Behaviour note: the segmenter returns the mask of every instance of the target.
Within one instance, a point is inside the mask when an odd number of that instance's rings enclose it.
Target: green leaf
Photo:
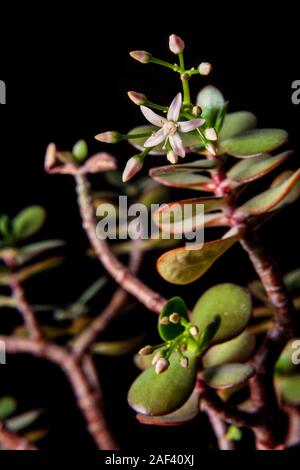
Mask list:
[[[278,374],[289,374],[294,372],[300,368],[300,364],[294,363],[293,359],[293,355],[295,352],[298,358],[300,355],[295,351],[300,350],[300,338],[294,338],[289,341],[284,349],[281,354],[275,366],[275,369]]]
[[[175,324],[170,322],[166,325],[161,324],[160,320],[165,317],[169,317],[173,313],[178,313],[182,317],[188,321],[189,321],[188,316],[188,311],[185,302],[179,297],[174,297],[169,300],[165,304],[162,311],[159,316],[158,327],[158,331],[160,336],[164,341],[168,341],[173,339],[180,335],[184,331],[184,327],[179,323]]]
[[[202,363],[205,368],[219,365],[224,364],[238,362],[246,362],[253,354],[255,350],[256,344],[256,339],[254,335],[246,331],[245,331],[235,338],[224,343],[216,345],[212,347],[206,352],[202,358]]]
[[[205,243],[201,246],[197,245],[192,245],[172,250],[165,253],[158,259],[157,264],[158,271],[165,280],[174,284],[178,284],[183,285],[191,283],[199,278],[212,266],[214,262],[228,250],[239,238],[239,236],[230,237]]]
[[[153,219],[155,224],[159,226],[163,231],[167,231],[169,233],[188,233],[204,227],[205,225],[204,213],[206,213],[220,209],[224,206],[225,201],[224,198],[218,197],[210,197],[204,198],[187,199],[166,204],[153,213]],[[209,219],[206,220],[209,225]]]
[[[269,211],[279,204],[291,191],[297,184],[300,179],[300,169],[294,173],[285,181],[278,186],[271,188],[256,196],[248,201],[235,211],[235,215],[239,217],[241,216],[244,217],[250,215],[260,215],[265,213]]]
[[[88,148],[87,144],[85,140],[80,140],[73,146],[72,153],[73,155],[78,162],[81,162],[87,158],[88,154]]]
[[[222,389],[231,388],[244,383],[255,374],[255,370],[252,365],[244,364],[225,364],[223,365],[217,366],[205,369],[202,375],[204,380],[211,388]]]
[[[286,131],[279,129],[258,129],[254,130],[250,130],[238,135],[223,141],[220,146],[222,151],[238,158],[245,158],[272,151],[284,144],[288,139],[288,134]]]
[[[37,409],[39,410],[33,410],[14,417],[6,421],[6,428],[12,432],[18,432],[28,427],[36,421],[41,414],[42,410]]]
[[[18,214],[13,221],[13,233],[16,241],[19,241],[29,237],[36,233],[41,228],[45,221],[46,217],[46,212],[44,208],[40,206],[29,206]]]
[[[221,323],[221,317],[218,315],[216,315],[203,331],[201,335],[198,349],[202,352],[210,345],[217,332],[220,327]]]
[[[5,214],[3,214],[0,218],[0,232],[2,235],[6,243],[10,243],[11,241],[11,226],[9,217]]]
[[[297,200],[300,196],[300,184],[295,184],[291,190],[284,197],[279,204],[278,204],[272,209],[277,211],[277,210],[281,209],[287,205],[291,204]],[[276,178],[273,182],[270,187],[275,188],[288,181],[289,177],[290,179],[294,173],[292,170],[288,170],[286,171],[285,171]]]
[[[17,304],[16,300],[12,297],[6,296],[2,296],[1,294],[0,299],[0,307],[16,308]],[[2,284],[0,280],[0,285]]]
[[[34,264],[30,266],[26,267],[25,267],[19,271],[17,275],[19,280],[22,282],[35,275],[50,269],[52,269],[60,265],[63,261],[63,257],[55,256]]]
[[[151,204],[155,204],[160,203],[166,199],[168,195],[168,189],[162,186],[157,184],[152,181],[154,185],[150,188],[148,190],[144,191],[140,198],[138,202],[145,205],[147,208],[151,207]]]
[[[17,404],[16,400],[12,397],[8,396],[5,396],[0,398],[0,419],[2,420],[6,419],[10,416],[15,412],[17,408]]]
[[[213,191],[210,178],[199,173],[207,171],[216,167],[216,162],[211,160],[201,159],[187,164],[169,165],[153,168],[149,171],[149,175],[156,181],[166,186],[182,188],[188,188],[198,190]]]
[[[227,173],[227,177],[236,182],[242,184],[250,182],[262,177],[270,172],[276,168],[286,160],[293,152],[291,151],[286,151],[275,156],[267,155],[262,155],[255,157],[251,159],[245,159],[240,161],[231,168]]]
[[[284,276],[284,282],[287,288],[290,292],[294,290],[300,289],[300,269],[296,269],[288,273]]]
[[[259,300],[265,304],[269,304],[269,301],[267,296],[266,291],[261,281],[259,280],[254,280],[248,284],[248,287],[251,293],[255,298]]]
[[[282,380],[280,387],[280,390],[281,394],[285,401],[289,403],[297,406],[300,405],[300,374],[298,374],[286,378]]]
[[[46,429],[39,429],[31,431],[25,433],[24,438],[33,443],[34,443],[41,440],[42,439],[48,434],[48,430]]]
[[[221,325],[213,339],[213,343],[219,343],[230,340],[240,334],[245,328],[250,320],[252,308],[251,298],[247,290],[234,284],[227,283],[214,286],[205,292],[199,299],[194,308],[192,315],[192,322],[198,326],[200,332],[204,331],[207,326],[217,314],[221,317]]]
[[[91,350],[93,354],[98,354],[106,356],[120,356],[128,354],[137,349],[141,344],[144,338],[144,335],[140,335],[125,340],[115,341],[104,341],[98,342],[93,344]]]
[[[220,91],[216,87],[209,85],[205,87],[198,93],[196,103],[198,105],[202,108],[202,112],[201,116],[206,120],[206,125],[209,127],[214,127],[217,120],[220,112],[224,109],[225,103],[224,97]]]
[[[65,245],[65,242],[62,240],[47,240],[45,241],[39,242],[24,246],[18,250],[16,258],[17,264],[21,265],[27,262],[33,258],[45,252]]]
[[[239,442],[242,438],[242,433],[241,429],[234,425],[230,425],[227,432],[226,436],[230,441]]]
[[[178,244],[180,240],[171,238],[172,239],[152,238],[154,239],[140,240],[139,243],[139,251],[146,252],[152,250],[166,250],[164,249],[172,248]],[[117,243],[112,246],[112,250],[114,254],[118,255],[130,253],[134,250],[135,246],[130,240],[129,242]],[[211,220],[211,225],[213,222]]]
[[[150,367],[140,374],[134,382],[131,387],[128,394],[128,401],[131,407],[137,412],[142,414],[155,416],[168,414],[180,408],[188,399],[191,394],[195,384],[196,374],[196,358],[191,354],[185,353],[189,358],[189,365],[186,369],[180,365],[180,357],[177,353],[173,353],[169,359],[170,365],[168,369],[160,374],[156,374],[154,366]]]
[[[219,135],[219,141],[222,141],[237,135],[248,130],[255,128],[257,124],[257,119],[255,115],[250,112],[244,111],[238,112],[230,113],[226,115],[221,129]]]
[[[200,392],[196,387],[193,392],[190,396],[188,400],[180,408],[173,412],[169,414],[160,416],[149,416],[141,414],[137,414],[136,418],[137,418],[139,422],[143,424],[163,426],[175,426],[180,425],[193,420],[199,413],[200,409],[199,408]]]

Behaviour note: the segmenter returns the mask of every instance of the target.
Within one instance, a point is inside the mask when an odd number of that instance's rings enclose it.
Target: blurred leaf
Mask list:
[[[78,162],[81,162],[87,158],[88,154],[88,148],[87,144],[85,140],[80,140],[73,146],[72,153],[73,155]]]
[[[221,130],[219,134],[219,141],[222,141],[226,139],[230,138],[250,129],[255,128],[257,124],[257,120],[255,115],[250,112],[244,111],[239,112],[228,113],[225,117]]]
[[[272,327],[273,323],[271,320],[268,320],[249,326],[247,329],[249,332],[256,335],[265,333]]]
[[[205,243],[197,249],[197,245],[193,245],[174,249],[163,254],[157,261],[157,269],[161,276],[167,281],[176,284],[184,285],[193,282],[199,278],[211,267],[213,263],[229,249],[239,238],[239,236],[234,236],[224,239],[222,239]]]
[[[222,389],[234,387],[245,382],[254,375],[255,369],[251,365],[245,364],[225,364],[205,369],[203,373],[202,372],[203,379],[210,387],[218,389]]]
[[[242,438],[242,431],[238,427],[234,425],[230,425],[227,432],[226,437],[228,440],[236,442],[240,441]]]
[[[221,325],[221,317],[218,315],[216,315],[203,331],[200,337],[199,346],[199,351],[203,352],[212,342],[212,341]]]
[[[296,269],[288,273],[284,276],[284,282],[287,288],[290,292],[294,290],[296,290],[300,288],[300,269]]]
[[[41,414],[43,410],[31,410],[33,411],[26,412],[17,416],[13,417],[6,421],[6,426],[9,431],[14,432],[18,432],[28,427],[36,421]]]
[[[242,184],[250,182],[262,177],[270,172],[276,168],[286,160],[293,152],[291,151],[285,151],[276,156],[266,155],[260,155],[251,159],[245,159],[240,161],[231,168],[227,173],[227,177],[233,180],[238,183]]]
[[[290,192],[293,188],[300,180],[300,168],[287,180],[276,187],[269,189],[248,201],[235,211],[236,216],[244,215],[260,215],[265,213],[269,211],[279,204]]]
[[[10,416],[15,412],[17,408],[17,404],[16,400],[12,397],[8,396],[5,396],[0,398],[0,419],[3,420],[7,419]]]
[[[180,335],[186,329],[179,323],[175,324],[170,322],[166,325],[160,323],[160,320],[165,317],[169,317],[173,313],[177,313],[183,318],[188,321],[188,311],[185,302],[179,297],[173,297],[165,303],[162,311],[159,316],[158,329],[159,335],[164,341],[168,341],[173,339]]]
[[[210,197],[204,198],[200,198],[186,199],[166,204],[154,212],[153,217],[154,222],[163,230],[173,233],[188,233],[205,226],[204,225],[205,221],[204,217],[204,213],[214,211],[223,207],[225,202],[224,198],[218,197]],[[219,213],[217,217],[221,217]]]
[[[199,173],[207,171],[216,167],[217,163],[214,161],[206,159],[202,159],[189,163],[185,164],[169,165],[153,168],[149,172],[149,174],[153,179],[161,184],[172,187],[187,188],[198,190],[213,191],[210,178]]]
[[[144,335],[140,335],[125,340],[115,341],[103,341],[94,343],[91,349],[92,353],[97,354],[108,356],[119,356],[128,354],[137,349],[141,344],[144,338]]]
[[[13,220],[13,233],[16,241],[19,241],[29,237],[36,233],[43,225],[45,221],[46,217],[46,212],[44,208],[40,206],[30,206],[20,212]]]
[[[225,140],[220,144],[221,150],[230,155],[240,158],[245,158],[272,151],[284,144],[288,139],[288,134],[286,131],[279,129],[257,129],[244,132],[241,134]]]
[[[176,426],[193,420],[199,413],[199,409],[200,391],[195,388],[187,401],[180,408],[173,412],[169,414],[160,416],[148,416],[141,414],[137,414],[136,418],[139,422],[143,424],[163,426]]]
[[[55,256],[39,262],[27,267],[25,267],[22,269],[17,273],[18,279],[22,282],[35,275],[50,269],[52,269],[60,265],[63,261],[63,257]]]
[[[174,247],[178,244],[180,240],[172,239],[166,239],[156,238],[158,239],[152,238],[154,239],[140,240],[139,243],[139,250],[143,252],[154,250],[162,250]],[[114,254],[119,255],[130,253],[135,249],[134,244],[130,241],[128,242],[123,242],[112,245],[112,250]]]
[[[21,265],[27,262],[33,258],[45,252],[65,245],[65,242],[62,240],[49,240],[35,243],[25,246],[21,247],[17,252],[16,259],[17,265]]]
[[[159,204],[167,199],[168,191],[169,190],[165,187],[157,184],[155,184],[147,190],[143,192],[138,202],[145,205],[148,208],[150,208],[151,204]]]
[[[109,279],[108,278],[107,276],[101,276],[101,277],[92,283],[81,295],[77,301],[77,303],[80,303],[85,304],[89,302],[107,283]]]
[[[186,352],[186,356],[189,356],[189,365],[186,369],[180,365],[180,356],[174,352],[169,359],[170,365],[168,369],[160,374],[156,373],[153,365],[140,374],[133,383],[128,394],[128,401],[131,407],[138,413],[157,416],[171,413],[181,407],[188,399],[194,387],[196,375],[196,358]]]
[[[300,369],[300,364],[295,364],[293,360],[293,355],[297,350],[295,347],[298,343],[298,352],[300,349],[300,338],[294,338],[289,341],[284,349],[281,354],[275,366],[275,371],[280,374],[289,374],[295,372],[295,371]]]
[[[262,283],[260,280],[254,280],[248,284],[248,287],[252,295],[257,299],[261,301],[265,304],[269,304],[269,300],[267,296],[266,292]]]
[[[201,116],[206,120],[206,125],[209,127],[214,127],[220,112],[224,109],[225,103],[224,97],[220,91],[215,87],[211,85],[208,85],[201,90],[197,95],[196,104],[202,108],[202,112]]]
[[[10,243],[12,241],[11,226],[10,220],[8,216],[6,214],[2,214],[0,218],[0,233],[2,234],[3,238],[6,243]]]
[[[282,379],[280,386],[280,390],[281,394],[285,401],[289,403],[297,406],[300,405],[300,374],[298,374]]]
[[[26,433],[24,434],[24,438],[28,440],[30,442],[34,443],[41,440],[42,439],[48,434],[48,430],[46,429],[38,429]]]
[[[0,308],[2,307],[15,308],[17,304],[15,299],[13,297],[5,296],[0,296]]]
[[[233,338],[241,333],[247,325],[250,319],[252,308],[251,298],[246,289],[231,283],[227,283],[217,285],[207,290],[199,299],[194,308],[192,315],[192,322],[198,326],[201,333],[213,319],[218,314],[221,318],[221,325],[212,341],[213,344],[223,342]]]
[[[246,331],[245,331],[233,339],[221,344],[216,345],[212,347],[206,352],[202,358],[202,363],[205,368],[219,365],[223,364],[239,362],[246,362],[253,354],[255,350],[256,344],[256,339],[254,335]]]

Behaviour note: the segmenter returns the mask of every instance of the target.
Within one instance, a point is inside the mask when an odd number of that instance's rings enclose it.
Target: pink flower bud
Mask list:
[[[116,131],[106,131],[108,132],[101,133],[95,136],[95,139],[101,142],[107,143],[111,143],[111,144],[119,142],[121,139],[121,135]]]
[[[189,361],[187,357],[182,357],[180,361],[180,364],[183,368],[187,368],[189,364]]]
[[[170,150],[167,154],[167,158],[170,163],[175,164],[178,162],[178,155],[172,150]]]
[[[141,158],[137,157],[131,157],[127,162],[127,163],[123,172],[122,179],[123,183],[128,181],[137,173],[141,170],[143,166],[143,162]]]
[[[180,322],[181,318],[179,314],[174,312],[175,313],[172,313],[169,317],[170,322],[176,324]]]
[[[153,349],[150,345],[146,346],[141,349],[140,348],[139,354],[144,356],[145,355],[149,355],[153,353]]]
[[[45,170],[47,171],[54,167],[57,162],[57,151],[56,147],[54,143],[50,143],[47,148],[46,152],[45,161]]]
[[[197,336],[199,332],[198,328],[196,327],[198,326],[192,326],[190,329],[190,334],[193,336]]]
[[[209,143],[209,144],[206,145],[206,149],[211,155],[216,156],[217,154],[217,153],[216,149],[214,145]]]
[[[203,75],[209,75],[211,73],[212,69],[212,65],[210,63],[206,62],[201,62],[198,68],[200,74]]]
[[[136,60],[144,64],[151,62],[152,56],[149,52],[145,51],[131,51],[130,54],[131,57]]]
[[[168,369],[169,365],[169,361],[168,360],[164,358],[160,358],[157,362],[155,366],[155,371],[157,374],[161,374],[163,372]]]
[[[172,52],[177,55],[178,54],[184,51],[185,45],[184,41],[178,36],[177,36],[174,34],[173,34],[169,36],[169,48],[171,51]]]
[[[205,130],[205,136],[208,140],[212,141],[216,141],[218,138],[217,132],[216,132],[214,128],[209,128]]]
[[[128,94],[128,96],[131,100],[134,103],[139,106],[145,104],[147,100],[146,96],[144,94],[133,91],[129,91]]]

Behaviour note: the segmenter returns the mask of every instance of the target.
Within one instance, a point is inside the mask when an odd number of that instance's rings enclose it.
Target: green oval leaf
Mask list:
[[[285,401],[294,405],[300,405],[300,374],[296,374],[298,375],[291,376],[284,379],[282,381],[280,385],[280,390],[281,394]]]
[[[189,321],[188,316],[188,311],[185,302],[179,297],[173,297],[165,304],[163,309],[159,316],[158,329],[159,335],[164,341],[168,341],[173,339],[180,335],[184,331],[184,327],[179,323],[175,324],[170,322],[166,325],[160,323],[160,320],[165,317],[169,317],[172,313],[176,313],[188,321]]]
[[[300,358],[300,355],[296,352],[300,350],[300,338],[294,338],[288,342],[286,346],[282,352],[276,364],[275,369],[278,374],[289,374],[294,372],[300,368],[300,364],[296,364],[293,358],[293,354],[296,353],[297,357]]]
[[[244,383],[250,378],[254,375],[255,370],[252,365],[244,364],[225,364],[223,365],[217,366],[205,369],[202,375],[204,380],[210,387],[218,389],[222,389],[231,388]]]
[[[201,333],[213,319],[218,314],[221,318],[221,325],[213,339],[213,344],[230,340],[242,332],[249,322],[252,310],[252,305],[251,298],[247,290],[234,284],[227,283],[214,286],[205,292],[199,299],[194,308],[192,315],[192,322],[197,325]]]
[[[108,356],[120,356],[128,354],[137,349],[141,344],[143,340],[144,336],[139,335],[135,337],[124,340],[116,341],[103,341],[94,343],[91,349],[93,354],[98,354]]]
[[[12,432],[18,432],[28,427],[36,421],[41,414],[43,410],[34,410],[27,412],[9,419],[9,420],[6,421],[6,427]]]
[[[223,364],[239,362],[246,362],[253,354],[255,350],[256,344],[256,340],[255,335],[245,331],[235,338],[224,343],[216,345],[212,347],[206,352],[202,358],[202,363],[205,368],[219,365]]]
[[[169,414],[182,406],[187,400],[191,394],[195,384],[196,374],[196,358],[187,352],[186,354],[189,358],[189,365],[186,369],[180,365],[180,358],[177,353],[173,353],[170,358],[170,366],[164,373],[156,374],[154,366],[150,367],[140,374],[134,382],[131,387],[128,394],[128,401],[131,407],[137,412],[146,415],[153,415],[155,416]]]
[[[294,173],[285,181],[278,186],[271,188],[264,192],[256,196],[248,201],[235,211],[235,213],[238,217],[242,216],[243,217],[249,215],[260,215],[265,213],[269,211],[275,207],[287,196],[300,180],[300,169]]]
[[[204,218],[204,213],[208,213],[222,208],[225,202],[223,197],[209,197],[207,198],[197,198],[187,199],[166,204],[153,213],[153,219],[155,224],[159,226],[163,231],[167,231],[169,233],[188,233],[205,226],[205,221],[209,226],[210,218]],[[220,218],[220,213],[217,213],[218,217]]]
[[[229,249],[239,238],[238,236],[231,237],[214,241],[205,243],[197,249],[197,245],[188,246],[172,250],[165,253],[158,259],[157,264],[158,271],[165,280],[174,284],[178,284],[183,285],[191,283],[199,278],[211,267],[213,263]]]
[[[0,419],[3,420],[7,418],[13,414],[16,410],[17,408],[17,404],[16,400],[13,397],[7,396],[0,398]]]
[[[255,157],[251,159],[245,159],[240,161],[231,168],[227,173],[227,177],[236,182],[242,184],[250,182],[262,177],[270,172],[284,162],[293,152],[291,151],[286,151],[276,156],[266,155],[262,155]]]
[[[300,196],[300,184],[295,184],[292,188],[284,197],[273,209],[274,210],[278,210],[296,201]],[[276,178],[275,179],[271,185],[270,188],[275,188],[288,181],[293,175],[294,174],[292,170],[287,170],[282,173]]]
[[[225,116],[222,127],[219,134],[219,141],[222,141],[232,137],[250,129],[256,128],[257,123],[257,119],[255,115],[250,112],[244,111],[239,112],[229,113]]]
[[[294,290],[300,289],[300,269],[296,269],[288,273],[284,276],[284,282],[287,288],[290,292]]]
[[[211,184],[210,178],[201,174],[201,172],[210,170],[216,167],[216,162],[205,159],[201,159],[187,164],[169,165],[153,168],[149,171],[149,175],[156,181],[166,186],[182,188],[188,188],[198,190],[213,191]]]
[[[22,240],[31,236],[37,232],[41,228],[45,221],[46,217],[46,212],[44,208],[40,206],[30,206],[23,210],[14,218],[13,223],[13,233],[16,241]]]
[[[80,140],[73,146],[72,153],[73,155],[78,162],[81,162],[87,158],[88,154],[88,148],[87,144],[85,140]]]
[[[196,387],[193,392],[189,398],[184,405],[177,410],[172,413],[166,415],[158,416],[149,416],[141,414],[137,414],[136,418],[137,418],[139,422],[143,424],[163,426],[176,426],[191,421],[199,414],[200,408],[199,409],[200,391]]]
[[[16,258],[18,265],[21,265],[27,262],[33,258],[45,252],[65,245],[65,242],[62,240],[48,240],[46,241],[39,242],[24,246],[18,250]]]
[[[254,156],[274,150],[284,144],[288,139],[288,134],[286,131],[279,129],[257,129],[255,130],[250,130],[231,138],[224,140],[220,145],[221,150],[230,155],[243,158]]]
[[[198,93],[196,101],[197,105],[199,105],[203,110],[207,108],[212,109],[218,109],[222,107],[224,105],[225,101],[223,96],[221,92],[215,87],[211,85],[207,85]]]

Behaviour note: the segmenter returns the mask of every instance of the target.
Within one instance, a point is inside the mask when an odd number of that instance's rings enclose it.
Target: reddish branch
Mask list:
[[[30,443],[27,439],[23,438],[12,432],[7,430],[4,423],[0,421],[0,449],[3,450],[37,450],[37,448]]]
[[[147,286],[136,277],[115,257],[106,241],[98,238],[96,232],[96,222],[92,200],[91,190],[89,182],[85,175],[77,175],[75,178],[79,206],[84,228],[91,244],[100,261],[108,272],[122,288],[132,295],[150,310],[156,313],[160,313],[166,301],[164,298]]]
[[[234,450],[235,447],[232,441],[227,438],[227,427],[225,423],[219,415],[218,413],[208,406],[204,404],[203,408],[206,413],[217,440],[219,450]]]
[[[79,407],[85,418],[88,429],[99,449],[114,450],[118,448],[108,428],[102,411],[103,407],[102,399],[97,382],[96,375],[91,367],[91,363],[85,358],[85,372],[74,356],[63,348],[59,346],[42,341],[34,341],[30,339],[20,338],[8,336],[0,336],[0,340],[4,341],[7,352],[13,354],[30,354],[39,358],[48,360],[56,364],[63,370],[71,385]],[[86,375],[87,367],[89,367],[89,381]],[[93,376],[93,385],[91,385],[91,376]]]

